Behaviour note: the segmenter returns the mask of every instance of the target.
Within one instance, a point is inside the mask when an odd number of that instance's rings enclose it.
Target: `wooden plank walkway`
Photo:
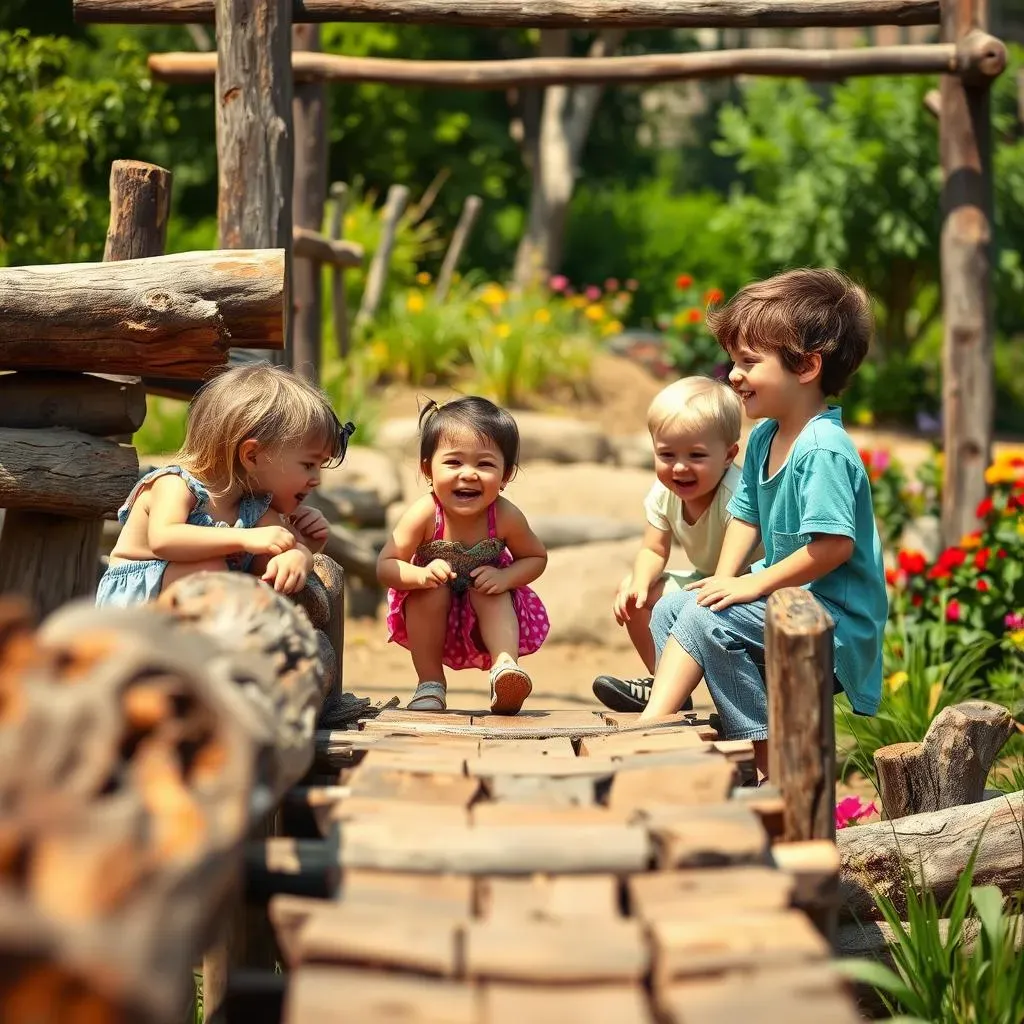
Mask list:
[[[270,912],[290,974],[283,1019],[289,1024],[330,1021],[420,1024],[532,1024],[571,1020],[696,1024],[742,1017],[746,1021],[845,1024],[859,1019],[848,991],[829,965],[830,947],[810,919],[835,898],[838,857],[828,841],[771,846],[783,819],[777,794],[738,786],[752,771],[752,748],[748,742],[720,742],[710,726],[682,715],[643,730],[635,726],[635,716],[531,709],[513,718],[457,710],[443,715],[390,710],[352,730],[321,738],[320,751],[329,750],[332,785],[306,790],[302,798],[318,817],[340,883],[334,900],[282,894],[271,897]]]

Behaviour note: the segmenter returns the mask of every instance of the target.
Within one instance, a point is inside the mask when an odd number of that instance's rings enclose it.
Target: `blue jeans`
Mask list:
[[[671,635],[704,670],[705,680],[721,720],[723,737],[730,739],[766,740],[768,718],[764,639],[766,600],[734,605],[720,612],[714,612],[697,604],[697,592],[682,591],[665,595],[654,607],[650,627],[659,661]]]

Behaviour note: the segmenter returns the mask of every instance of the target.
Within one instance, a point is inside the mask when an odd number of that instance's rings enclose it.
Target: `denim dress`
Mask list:
[[[160,592],[167,561],[159,559],[122,561],[107,568],[97,587],[96,606],[127,607],[145,603],[156,598]],[[195,504],[187,519],[189,525],[209,527],[228,527],[228,523],[215,521],[208,510],[210,495],[208,489],[184,468],[173,465],[150,471],[139,480],[118,512],[118,520],[123,527],[136,500],[143,489],[162,475],[173,474],[182,478],[195,499]],[[237,528],[253,528],[270,507],[271,495],[246,495],[240,502],[238,521],[233,525]],[[228,568],[234,571],[248,571],[254,556],[245,552],[227,559]]]

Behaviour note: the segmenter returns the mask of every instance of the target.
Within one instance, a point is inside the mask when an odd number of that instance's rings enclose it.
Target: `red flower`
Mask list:
[[[949,569],[938,563],[929,570],[927,578],[935,580],[948,578],[951,574]]]
[[[998,558],[1003,559],[1007,558],[1007,551],[1003,548],[999,548],[996,553]]]
[[[992,512],[993,508],[993,503],[990,497],[985,497],[977,506],[976,511],[976,515],[979,519],[984,518]]]
[[[898,562],[899,568],[909,575],[917,575],[924,571],[926,564],[926,560],[924,554],[919,551],[906,549],[902,550],[898,553]]]
[[[966,559],[966,552],[962,549],[958,547],[949,547],[940,554],[937,564],[946,569],[952,569],[963,565]]]
[[[887,584],[894,586],[898,586],[903,574],[899,569],[891,568],[887,568],[885,571],[885,577]]]
[[[979,571],[984,571],[987,567],[990,554],[990,549],[987,547],[982,547],[975,553],[974,564]]]
[[[920,607],[923,603],[923,596],[919,594],[914,594],[911,598],[911,602],[914,607]]]
[[[702,315],[701,311],[695,308],[693,308],[687,311],[687,319],[689,323],[699,323],[702,319]]]
[[[954,622],[959,621],[961,613],[960,603],[954,599],[949,602],[946,607],[946,617],[947,621]]]
[[[724,293],[719,288],[711,288],[705,293],[704,300],[706,305],[713,305],[722,301],[724,297]]]
[[[976,584],[976,589],[980,592],[986,592],[990,589],[989,585],[987,581],[983,579],[979,579]]]
[[[693,283],[693,276],[684,273],[679,275],[676,280],[676,287],[680,290],[685,290],[691,287]]]

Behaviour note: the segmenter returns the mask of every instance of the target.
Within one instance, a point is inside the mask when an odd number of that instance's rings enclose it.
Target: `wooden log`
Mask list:
[[[110,216],[103,258],[104,262],[122,261],[161,255],[165,250],[171,191],[171,172],[159,166],[135,160],[114,160],[112,164],[109,184]]]
[[[348,357],[350,338],[347,303],[343,276],[344,266],[332,263],[331,275],[332,311],[336,349],[339,358],[344,359]],[[336,182],[330,186],[330,197],[332,201],[330,229],[331,242],[340,243],[344,233],[344,221],[348,198],[347,184]]]
[[[966,47],[947,43],[832,49],[805,49],[774,47],[682,53],[578,58],[522,58],[476,61],[421,60],[293,53],[292,68],[297,81],[370,82],[417,87],[480,89],[536,88],[554,84],[628,84],[728,77],[739,75],[791,76],[835,80],[875,74],[960,74],[983,77],[1001,73],[1005,64],[1005,49],[997,39],[982,33]],[[213,81],[216,63],[212,55],[192,52],[150,54],[147,66],[155,79],[183,85]]]
[[[283,290],[284,319],[280,340],[288,363],[291,353],[291,268],[293,167],[294,163],[293,138],[292,83],[290,69],[292,5],[291,0],[214,0],[217,30],[216,125],[218,176],[218,236],[224,249],[269,248],[284,250],[288,271]],[[241,336],[231,344],[244,348],[258,348]]]
[[[844,957],[873,958],[891,966],[892,960],[890,948],[900,936],[885,921],[857,921],[842,925],[839,930],[836,949],[837,955]],[[980,923],[977,918],[969,917],[962,922],[962,934],[966,953],[972,951],[980,929]],[[1018,950],[1024,949],[1024,918],[1020,915],[1008,915],[1008,926],[1016,932],[1016,946]],[[948,939],[950,927],[950,919],[939,919],[938,931],[943,943]],[[907,922],[901,922],[905,933],[909,932],[911,925]]]
[[[305,255],[300,249],[310,246],[330,250],[329,244],[318,247],[323,220],[327,182],[328,118],[327,113],[328,93],[322,81],[306,80],[294,83],[292,108],[294,132],[294,167],[292,197],[293,251],[295,257]],[[291,364],[296,371],[314,383],[319,383],[321,359],[322,276],[320,263],[314,259],[297,260],[293,266],[293,348]],[[320,30],[318,25],[292,25],[291,34],[292,61],[297,53],[320,50]],[[275,73],[287,75],[287,68],[278,68]]]
[[[835,845],[828,840],[812,840],[803,842],[778,843],[771,851],[774,865],[793,880],[792,905],[804,911],[830,945],[834,946],[836,940],[837,914],[839,902],[839,877],[840,861]]]
[[[225,364],[227,345],[237,343],[266,348],[282,347],[285,280],[284,253],[280,250],[185,253],[106,264],[89,263],[0,269],[0,305],[6,327],[0,339],[0,369],[76,370],[118,373],[150,373],[175,377],[201,377],[214,367]]]
[[[835,752],[833,698],[833,624],[830,617],[806,589],[788,588],[773,593],[767,603],[765,630],[766,667],[769,714],[768,740],[769,752],[769,777],[785,802],[784,842],[835,837]]]
[[[75,374],[19,372],[0,374],[0,427],[25,429],[61,427],[97,436],[133,434],[141,426],[146,414],[145,391],[141,383],[117,378]]]
[[[409,189],[403,185],[393,185],[389,187],[383,211],[380,238],[369,267],[359,310],[356,317],[356,326],[362,325],[373,319],[379,307],[383,295],[397,228],[409,198]]]
[[[980,802],[984,797],[986,779],[999,751],[1016,729],[1015,719],[1005,708],[984,701],[972,701],[945,708],[931,723],[923,741],[889,745],[876,750],[874,757],[884,818],[894,818]]]
[[[1016,793],[1001,799],[838,830],[836,840],[841,860],[840,889],[842,919],[879,919],[872,894],[877,891],[893,900],[900,912],[905,910],[904,893],[907,874],[919,888],[930,890],[940,905],[949,897],[966,868],[975,846],[979,847],[974,873],[975,884],[993,884],[1010,896],[1024,886],[1021,827],[1024,816],[1024,794]]]
[[[939,24],[939,0],[716,0],[625,0],[610,6],[603,0],[478,0],[471,4],[454,4],[448,0],[293,0],[292,16],[295,21],[326,22],[390,22],[416,24],[474,25],[484,27],[594,28],[599,27],[643,28],[666,27],[714,28],[777,28],[865,26],[883,24],[908,25]],[[74,0],[74,16],[80,22],[161,24],[172,23],[210,23],[214,21],[215,0]]]
[[[339,242],[308,228],[296,227],[293,232],[294,255],[299,258],[319,263],[325,263],[335,267],[356,267],[361,264],[363,256],[363,247],[353,242]]]
[[[138,460],[133,448],[73,431],[60,429],[36,430],[0,428],[0,506],[9,510],[21,509],[86,519],[114,518],[138,477]]]
[[[993,323],[991,300],[992,258],[992,184],[989,80],[971,81],[947,74],[940,79],[940,158],[942,170],[941,289],[943,304],[943,446],[946,458],[942,499],[942,536],[948,546],[978,526],[974,510],[987,493],[983,473],[990,463],[994,412],[994,387],[992,363]],[[973,32],[987,29],[987,0],[941,0],[941,37],[945,43],[959,44]]]
[[[250,840],[245,846],[245,894],[248,902],[264,904],[275,894],[329,899],[333,899],[340,881],[340,868],[338,861],[336,843],[328,839],[298,839],[287,837],[273,837],[263,840]]]
[[[586,1021],[592,1024],[650,1024],[654,1021],[643,986],[626,984],[560,985],[543,984],[519,985],[492,982],[483,987],[482,998],[487,1024],[520,1024],[524,1020],[534,1024],[562,1024],[567,1021]]]
[[[479,196],[471,195],[466,198],[449,246],[445,254],[435,287],[435,293],[438,300],[443,300],[449,291],[452,279],[463,250],[482,206],[482,201]]]
[[[229,901],[248,813],[255,749],[247,727],[244,697],[217,670],[218,646],[202,636],[186,647],[172,624],[144,609],[119,610],[73,607],[52,617],[33,638],[8,604],[0,614],[0,652],[5,696],[0,714],[0,796],[5,810],[0,862],[0,962],[20,968],[0,978],[0,1017],[14,1024],[79,1020],[134,1020],[156,1024],[179,1019],[192,988],[192,967]]]

